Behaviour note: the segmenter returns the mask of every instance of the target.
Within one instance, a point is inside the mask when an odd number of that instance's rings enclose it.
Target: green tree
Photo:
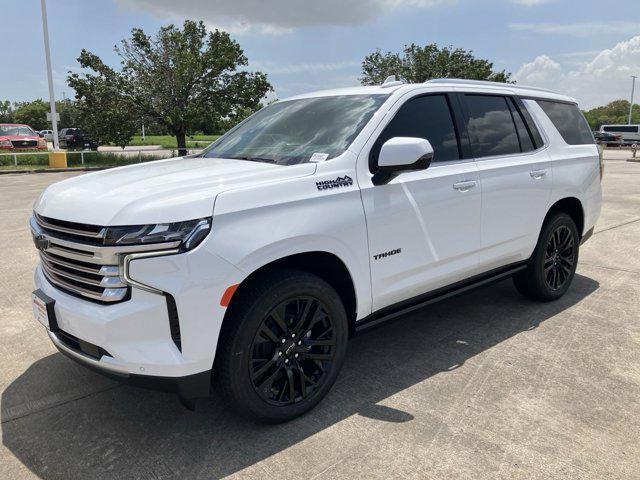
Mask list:
[[[14,123],[14,110],[12,104],[9,100],[0,101],[0,123]]]
[[[363,85],[374,85],[381,84],[388,76],[393,75],[402,80],[409,83],[421,83],[427,80],[437,78],[458,78],[480,80],[486,80],[509,83],[511,74],[504,71],[494,71],[492,62],[485,59],[476,58],[472,52],[459,48],[447,47],[439,48],[435,43],[424,45],[423,47],[415,44],[407,45],[401,53],[388,52],[384,53],[378,49],[374,52],[366,56],[362,63],[362,75],[359,79]]]
[[[100,143],[112,143],[123,148],[130,142],[132,136],[136,133],[138,125],[139,106],[131,90],[129,79],[105,64],[95,55],[83,49],[78,60],[82,67],[91,70],[95,73],[72,74],[68,75],[68,84],[76,91],[76,114],[82,128],[89,132]]]
[[[83,127],[79,109],[77,104],[78,103],[70,99],[65,99],[60,101],[56,101],[56,110],[60,117],[60,122],[58,122],[58,129],[76,127]]]
[[[37,99],[30,102],[24,102],[17,104],[17,107],[13,114],[14,122],[31,126],[36,131],[47,129],[49,124],[46,117],[47,112],[49,112],[49,104],[41,99]]]
[[[231,39],[227,33],[219,31],[207,32],[204,23],[186,20],[181,29],[171,25],[162,27],[153,38],[140,29],[132,29],[131,38],[123,40],[115,49],[122,62],[122,69],[118,72],[108,67],[95,55],[83,50],[79,59],[82,67],[93,70],[96,74],[69,75],[69,83],[76,91],[76,99],[86,102],[90,84],[94,85],[94,98],[105,95],[117,95],[123,98],[122,104],[132,106],[126,113],[138,126],[142,118],[148,118],[175,135],[181,156],[186,153],[186,133],[197,126],[203,118],[214,119],[231,118],[248,109],[255,109],[271,87],[264,73],[241,70],[248,62],[239,44]],[[111,87],[119,84],[119,93]],[[106,105],[112,101],[102,100]]]
[[[584,111],[585,116],[589,124],[593,130],[598,130],[603,124],[627,124],[629,111],[630,102],[626,100],[615,100],[603,106]],[[634,104],[632,119],[632,124],[640,124],[640,105]]]

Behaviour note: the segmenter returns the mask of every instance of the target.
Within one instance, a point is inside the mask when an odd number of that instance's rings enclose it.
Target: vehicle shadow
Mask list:
[[[285,449],[355,414],[379,421],[400,423],[414,420],[411,414],[378,404],[392,395],[441,373],[459,368],[470,358],[518,334],[532,329],[584,299],[598,288],[598,282],[577,274],[572,288],[562,299],[551,303],[535,303],[518,296],[510,280],[442,302],[358,336],[351,341],[345,365],[334,388],[318,407],[303,417],[282,425],[261,425],[239,418],[223,405],[218,395],[200,402],[195,413],[184,409],[173,395],[121,386],[85,370],[58,354],[38,360],[2,393],[2,438],[4,446],[35,474],[44,479],[73,478],[217,478],[237,472]],[[75,379],[83,374],[82,383],[91,389],[51,406],[38,408],[43,397]],[[432,408],[426,400],[424,410]]]

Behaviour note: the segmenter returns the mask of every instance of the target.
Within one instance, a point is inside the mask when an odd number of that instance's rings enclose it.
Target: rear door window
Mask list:
[[[382,145],[388,140],[394,137],[413,137],[427,139],[431,144],[434,150],[434,162],[456,160],[460,159],[459,145],[452,115],[446,95],[440,94],[417,97],[410,99],[402,105],[393,118],[380,135],[372,148],[370,156],[370,167],[373,172],[377,167],[377,160]]]
[[[538,103],[557,129],[566,143],[570,145],[594,144],[594,139],[588,124],[583,115],[575,104],[571,104],[544,100],[538,100]]]
[[[474,95],[466,94],[465,99],[469,114],[467,128],[472,148],[476,158],[502,155],[517,154],[521,152],[520,142],[511,112],[506,98],[502,96],[480,95]]]
[[[520,113],[516,107],[512,99],[509,99],[508,102],[516,128],[521,149],[522,152],[529,152],[535,150],[535,147],[530,134],[526,126]]]

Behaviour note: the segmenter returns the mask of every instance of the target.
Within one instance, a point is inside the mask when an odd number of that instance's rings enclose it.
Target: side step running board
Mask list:
[[[527,261],[514,264],[491,271],[435,290],[384,308],[372,314],[357,322],[355,326],[356,333],[359,333],[367,329],[422,308],[426,306],[471,290],[497,282],[512,276],[516,273],[527,268]]]

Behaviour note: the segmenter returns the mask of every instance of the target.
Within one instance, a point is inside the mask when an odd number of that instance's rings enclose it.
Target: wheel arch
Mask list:
[[[575,197],[565,197],[555,202],[549,209],[543,223],[544,224],[553,213],[561,212],[570,216],[576,225],[580,237],[581,239],[584,233],[585,218],[584,209],[581,201]]]
[[[336,254],[324,251],[309,251],[289,255],[272,261],[261,266],[244,278],[231,298],[223,320],[223,326],[233,310],[234,300],[240,297],[239,292],[253,281],[260,281],[261,277],[276,269],[289,268],[307,272],[316,275],[324,280],[334,288],[343,302],[349,323],[349,336],[354,333],[357,315],[358,299],[353,277],[346,265]]]

